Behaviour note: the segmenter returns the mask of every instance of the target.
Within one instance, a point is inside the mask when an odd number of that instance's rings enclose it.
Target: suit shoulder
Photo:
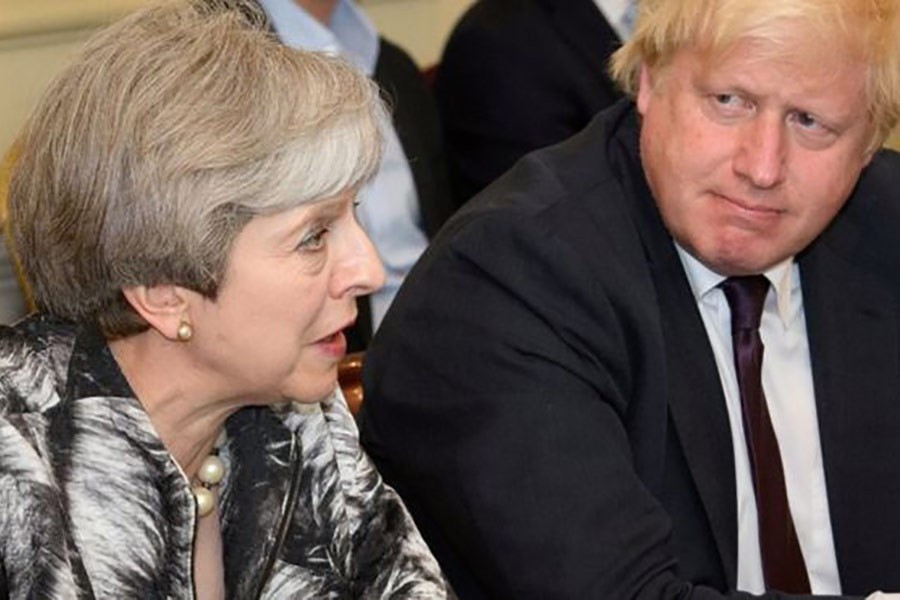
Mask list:
[[[437,108],[422,72],[412,58],[401,48],[382,37],[378,58],[373,78],[388,97],[394,111],[394,117],[396,121],[398,110],[410,109],[409,117],[420,120],[426,117],[437,120]],[[425,114],[415,114],[423,111]],[[403,107],[398,105],[403,102]]]
[[[440,63],[462,64],[470,60],[477,60],[479,65],[485,61],[491,64],[505,64],[509,67],[517,67],[516,62],[510,62],[511,57],[539,57],[546,52],[548,40],[556,40],[557,36],[548,22],[546,13],[530,0],[504,0],[492,2],[476,2],[459,20],[450,33]]]
[[[383,37],[380,40],[379,52],[376,67],[376,72],[385,72],[393,74],[398,73],[415,76],[417,79],[421,79],[421,72],[419,67],[411,56],[402,47]]]
[[[527,254],[537,246],[562,244],[580,253],[588,253],[605,248],[604,252],[625,256],[616,250],[626,238],[628,247],[634,246],[634,226],[630,219],[630,197],[621,181],[607,165],[598,166],[598,154],[581,152],[580,144],[596,145],[597,141],[575,140],[561,145],[529,154],[513,168],[470,201],[449,221],[436,240],[436,253],[446,250],[494,254],[501,243],[505,249]]]
[[[542,24],[544,13],[534,0],[488,0],[476,2],[465,12],[454,28],[454,33],[472,30],[492,31],[499,33],[512,30],[524,23],[529,22]]]
[[[871,162],[865,170],[861,179],[861,183],[865,186],[870,186],[873,188],[881,188],[885,193],[900,194],[900,152],[885,148],[875,154]]]
[[[585,129],[563,142],[531,152],[521,159],[505,174],[476,197],[482,203],[491,204],[493,200],[504,197],[518,198],[513,204],[530,211],[537,209],[548,202],[554,203],[564,199],[583,199],[589,195],[599,202],[610,202],[622,196],[620,182],[625,176],[620,167],[622,160],[636,159],[636,125],[627,104],[623,102],[597,115]]]
[[[879,229],[900,227],[900,153],[888,149],[884,149],[876,153],[869,165],[862,172],[853,195],[848,203],[845,212],[850,220]]]

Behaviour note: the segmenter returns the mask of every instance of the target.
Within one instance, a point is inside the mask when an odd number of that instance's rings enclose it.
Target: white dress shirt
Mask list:
[[[813,594],[841,594],[826,489],[799,270],[792,258],[763,273],[771,284],[765,303],[760,329],[763,346],[762,384],[782,458],[788,501],[806,566]],[[734,363],[729,307],[723,291],[717,286],[726,278],[711,271],[679,246],[678,251],[697,303],[713,351],[724,392],[732,435],[736,479],[738,526],[738,589],[757,594],[765,592],[760,553],[755,495],[743,426],[740,397]]]
[[[429,243],[423,228],[418,197],[412,173],[395,130],[391,127],[385,132],[386,144],[382,164],[374,180],[360,192],[357,214],[362,225],[372,239],[385,268],[386,280],[384,287],[371,296],[371,306],[373,331],[379,324],[407,274]],[[259,0],[282,42],[291,47],[328,52],[342,56],[355,64],[370,77],[374,74],[379,48],[379,38],[375,27],[361,10],[350,0],[339,0],[328,28],[291,0]]]

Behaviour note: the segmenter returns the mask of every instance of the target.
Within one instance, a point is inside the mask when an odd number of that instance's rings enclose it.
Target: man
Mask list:
[[[461,598],[706,599],[780,593],[859,596],[900,589],[900,247],[900,155],[877,149],[900,115],[900,4],[893,0],[644,0],[634,36],[615,57],[614,74],[636,98],[611,108],[570,141],[528,156],[451,221],[415,268],[368,355],[362,425],[365,445],[406,501]]]
[[[360,304],[360,321],[347,338],[352,350],[360,349],[367,344],[372,332],[379,324],[404,278],[436,232],[453,211],[447,180],[437,108],[421,74],[411,58],[401,49],[378,35],[372,23],[352,0],[259,0],[280,39],[289,46],[341,54],[374,79],[386,93],[393,110],[393,129],[386,132],[387,138],[384,161],[374,181],[361,193],[358,217],[375,244],[385,267],[386,285]]]
[[[611,54],[629,34],[633,16],[634,0],[478,0],[454,27],[443,53],[435,82],[435,91],[446,136],[448,164],[457,204],[462,204],[508,169],[528,152],[563,140],[583,128],[598,111],[612,105],[622,95],[604,68]]]

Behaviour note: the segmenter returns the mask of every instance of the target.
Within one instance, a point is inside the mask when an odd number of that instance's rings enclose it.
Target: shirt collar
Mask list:
[[[789,257],[762,273],[769,281],[776,294],[778,316],[785,327],[789,326],[792,318],[792,307],[791,303],[792,295],[799,284],[799,270],[793,258]],[[697,303],[716,289],[719,284],[727,278],[711,270],[676,243],[676,249],[683,265],[691,288]]]
[[[328,28],[291,0],[259,0],[270,19],[276,32],[283,43],[291,47],[314,51],[322,51],[340,55],[349,60],[369,76],[373,75],[378,55],[379,41],[377,30],[362,10],[350,0],[339,0]]]

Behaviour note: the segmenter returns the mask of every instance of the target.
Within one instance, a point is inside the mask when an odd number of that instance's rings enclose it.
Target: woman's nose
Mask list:
[[[371,240],[359,224],[354,221],[351,225],[343,252],[337,263],[337,270],[333,277],[335,297],[347,294],[354,296],[368,295],[380,289],[385,284],[385,272],[380,258]]]

